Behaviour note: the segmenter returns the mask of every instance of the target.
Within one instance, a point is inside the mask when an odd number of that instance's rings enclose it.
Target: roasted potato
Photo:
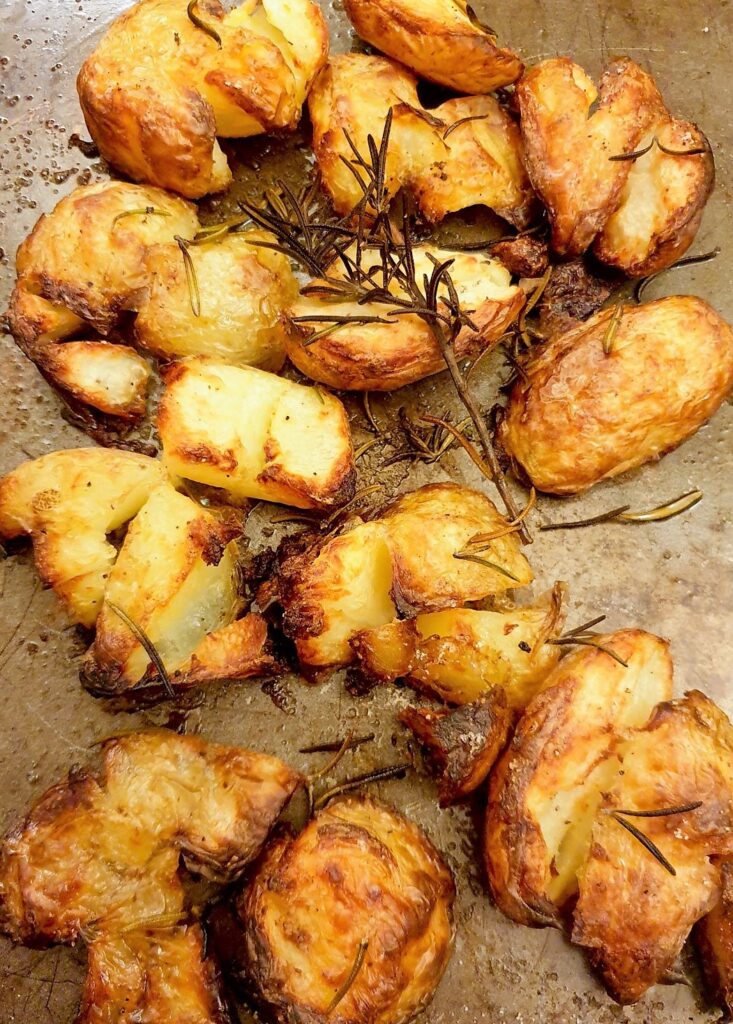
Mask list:
[[[733,330],[704,300],[690,296],[673,296],[640,306],[627,306],[604,310],[577,328],[552,338],[525,367],[525,375],[514,384],[498,437],[518,472],[539,490],[557,494],[571,494],[585,490],[596,483],[661,457],[696,432],[718,409],[733,384]]]
[[[512,716],[502,687],[493,687],[485,696],[454,711],[408,708],[400,714],[400,721],[410,729],[425,748],[438,776],[439,802],[444,807],[463,799],[477,789],[485,780],[507,741],[512,723]]]
[[[229,625],[241,609],[236,538],[242,533],[242,524],[235,515],[217,517],[167,483],[154,491],[133,521],[108,579],[93,645],[82,666],[82,677],[89,689],[97,693],[123,693],[158,677],[158,672],[141,643],[115,609],[120,608],[150,640],[175,685],[187,685],[189,666],[200,679],[202,658],[197,656],[200,646],[210,639],[203,653],[203,664],[218,632]],[[267,652],[267,633],[262,622],[262,628],[249,631],[250,644],[237,650],[237,643],[225,644],[232,661],[228,662],[212,650],[207,659],[217,658],[222,678],[241,678],[272,669],[274,662]]]
[[[673,669],[665,641],[638,630],[625,630],[600,638],[605,650],[583,646],[566,656],[544,681],[542,691],[528,704],[510,745],[492,773],[485,831],[485,858],[492,895],[500,909],[515,921],[527,924],[559,924],[559,912],[576,891],[578,870],[589,851],[591,828],[604,791],[614,780],[620,765],[617,747],[629,731],[644,726],[657,703],[671,697]],[[628,667],[615,660],[607,651],[613,651]]]
[[[504,690],[510,706],[516,710],[524,707],[560,659],[560,648],[544,642],[561,629],[565,616],[562,606],[562,585],[556,584],[552,594],[538,604],[502,612],[462,608],[450,608],[358,632],[349,641],[359,661],[359,667],[369,677],[388,683],[403,677],[417,688],[453,704],[469,704],[480,699],[498,685]]]
[[[389,305],[374,303],[334,302],[332,295],[313,293],[316,282],[311,282],[308,295],[301,296],[288,312],[288,356],[299,369],[313,379],[340,390],[390,391],[445,369],[445,362],[429,325],[415,315],[389,318]],[[455,352],[461,358],[475,356],[487,349],[501,337],[521,310],[525,299],[520,288],[511,284],[511,275],[501,263],[485,256],[416,246],[414,252],[417,280],[434,269],[428,254],[440,262],[453,258],[450,273],[463,307],[472,310],[471,319],[479,330],[463,327],[455,342]],[[321,322],[297,322],[297,318],[329,316],[377,316],[391,321],[387,324],[352,324],[311,343],[310,337],[324,326]],[[376,265],[375,254],[369,250],[360,263],[365,272]],[[343,271],[338,262],[329,271],[329,277],[342,277]],[[395,295],[405,294],[393,283]]]
[[[272,242],[275,238],[259,230],[226,235],[224,239],[189,247],[200,298],[200,308],[196,316],[192,307],[185,265],[178,245],[155,247],[148,252],[145,266],[148,283],[135,323],[135,337],[138,344],[164,359],[173,356],[207,355],[229,363],[250,365],[273,371],[280,370],[285,358],[285,343],[281,317],[285,308],[298,294],[297,285],[285,255],[255,244],[260,241]]]
[[[313,0],[247,0],[229,13],[218,0],[200,0],[187,17],[187,0],[141,0],[115,20],[78,75],[77,86],[86,124],[103,157],[136,181],[150,182],[194,199],[227,187],[233,178],[216,137],[244,137],[279,129],[292,129],[297,124],[311,81],[328,56],[328,31],[319,7]]]
[[[695,943],[700,954],[700,960],[708,987],[714,999],[731,1015],[733,1011],[733,861],[726,859],[720,865],[721,894],[718,901],[708,914],[703,917],[695,927],[694,932]]]
[[[348,664],[355,658],[349,642],[358,632],[390,622],[398,611],[403,614],[448,607],[486,597],[531,582],[532,572],[515,535],[504,535],[493,542],[486,558],[502,568],[498,569],[453,557],[476,535],[495,531],[506,522],[489,499],[476,491],[451,483],[428,485],[399,498],[374,520],[353,526],[349,531],[282,560],[267,597],[276,600],[284,610],[283,628],[295,644],[302,665],[330,667]]]
[[[175,364],[165,375],[166,388],[159,407],[158,424],[166,465],[172,474],[222,490],[237,501],[248,497],[284,503],[301,508],[327,508],[342,505],[353,496],[355,481],[352,443],[346,410],[337,398],[318,389],[298,385],[267,372],[248,367],[237,367],[204,358],[194,358]]]
[[[78,340],[48,346],[35,362],[53,383],[78,401],[110,415],[135,422],[144,416],[147,403],[147,389],[151,371],[148,362],[128,346],[92,340]]]
[[[499,47],[494,33],[469,12],[466,5],[452,0],[345,0],[346,13],[360,36],[375,47],[410,68],[422,77],[460,92],[473,93],[488,93],[515,81],[522,74],[523,64],[513,51]]]
[[[552,246],[559,255],[576,255],[586,251],[617,207],[632,166],[631,161],[611,159],[633,152],[664,111],[664,105],[653,79],[628,57],[616,59],[605,69],[598,90],[582,68],[565,56],[543,61],[526,71],[516,88],[527,169],[533,185],[547,208],[552,228]]]
[[[690,692],[684,699],[659,705],[647,727],[618,748],[619,766],[595,816],[588,855],[578,875],[579,896],[574,912],[572,941],[583,946],[612,996],[622,1003],[634,1002],[671,970],[694,923],[714,908],[721,894],[721,868],[712,858],[733,853],[733,729],[725,714],[700,692]],[[668,862],[667,869],[619,821],[631,822]],[[649,817],[649,812],[666,810],[678,812]],[[623,812],[642,812],[637,818]]]
[[[89,448],[55,452],[22,464],[0,480],[0,538],[9,539],[26,534],[32,538],[37,569],[44,584],[52,587],[75,621],[87,626],[93,626],[102,603],[103,595],[117,552],[106,536],[134,517],[155,489],[167,479],[163,463],[145,456],[118,450]]]
[[[238,903],[253,995],[275,1022],[307,1020],[313,1024],[404,1024],[431,1000],[452,951],[454,883],[450,871],[427,837],[415,826],[394,811],[366,797],[334,800],[316,815],[296,838],[284,836],[271,843]]]

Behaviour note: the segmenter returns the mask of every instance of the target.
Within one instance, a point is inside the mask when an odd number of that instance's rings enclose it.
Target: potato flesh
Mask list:
[[[145,414],[147,386],[151,371],[148,362],[127,346],[90,341],[72,341],[49,347],[47,357],[40,361],[43,368],[48,370],[56,383],[78,399],[107,414],[136,419]]]

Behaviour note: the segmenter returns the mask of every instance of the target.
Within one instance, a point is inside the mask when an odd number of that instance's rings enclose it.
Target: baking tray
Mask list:
[[[733,590],[733,408],[727,403],[708,426],[658,465],[645,467],[574,500],[539,502],[547,518],[591,515],[625,503],[645,508],[698,486],[706,495],[695,511],[666,523],[641,527],[616,525],[539,535],[529,553],[537,577],[535,595],[559,578],[569,582],[572,623],[605,612],[611,628],[635,625],[671,638],[678,692],[699,686],[732,714]],[[729,74],[733,8],[728,0],[597,0],[519,0],[498,7],[477,3],[477,10],[527,62],[567,53],[596,75],[606,58],[627,53],[654,74],[673,112],[699,122],[713,143],[719,182],[693,251],[723,247],[716,262],[667,275],[648,294],[691,291],[702,296],[733,321],[731,266],[733,155],[733,80]],[[425,1019],[426,1024],[608,1024],[619,1021],[653,1024],[708,1022],[718,1018],[689,985],[657,986],[635,1008],[616,1007],[589,973],[581,955],[556,930],[532,930],[511,924],[494,909],[487,897],[477,854],[478,807],[438,811],[433,784],[417,775],[373,787],[423,826],[447,857],[458,883],[456,948],[450,966]],[[15,249],[38,217],[78,183],[103,177],[107,169],[75,147],[74,136],[87,138],[73,86],[77,69],[109,21],[128,4],[126,0],[4,0],[0,6],[0,166],[0,262],[3,308],[13,282]],[[76,672],[83,644],[51,593],[41,589],[29,553],[21,552],[0,563],[0,677],[0,827],[8,828],[46,788],[88,755],[91,742],[117,729],[166,721],[165,709],[129,715],[112,712],[81,689]],[[256,682],[209,687],[187,725],[220,742],[242,744],[283,757],[301,769],[314,761],[296,752],[304,743],[341,736],[350,727],[376,732],[376,741],[354,753],[348,767],[355,772],[402,759],[407,739],[395,716],[412,699],[409,690],[381,687],[364,697],[351,697],[341,673],[320,686],[285,679],[277,703]],[[29,951],[0,940],[0,1020],[5,1024],[71,1024],[76,1013],[85,959],[84,948]],[[0,472],[55,449],[90,443],[61,418],[61,404],[9,339],[4,337]],[[285,141],[262,139],[234,146],[237,183],[232,195],[256,189],[282,175],[296,180],[310,165],[306,134]],[[360,462],[362,487],[378,479],[389,492],[448,477],[485,487],[462,452],[447,455],[438,467],[396,467],[385,480],[378,447]],[[402,404],[437,411],[457,408],[443,375],[374,403],[375,413],[387,427]],[[327,8],[334,50],[350,49],[353,40],[338,0],[329,0]],[[260,505],[247,527],[254,551],[275,539],[266,525],[268,510]],[[369,436],[359,402],[348,404],[357,442]],[[499,357],[478,381],[481,388],[495,388]],[[210,219],[231,205],[232,197],[203,204]],[[469,217],[469,231],[480,231],[482,223]]]

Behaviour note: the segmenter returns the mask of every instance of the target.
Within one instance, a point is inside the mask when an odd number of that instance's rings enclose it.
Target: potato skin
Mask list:
[[[522,74],[523,64],[512,50],[500,48],[491,33],[474,24],[459,5],[448,0],[345,0],[346,13],[360,36],[375,47],[410,68],[422,77],[460,92],[473,93],[488,93],[515,81]]]
[[[453,937],[452,910],[455,889],[450,871],[427,837],[414,825],[389,808],[366,797],[334,800],[316,815],[296,838],[284,836],[271,843],[237,905],[244,932],[244,949],[255,999],[278,1024],[296,1019],[315,1024],[404,1024],[429,1003],[450,957]],[[353,967],[359,944],[368,941],[364,962],[348,991],[331,1013],[328,1006]]]
[[[568,654],[545,680],[542,691],[528,704],[510,744],[492,773],[485,828],[485,861],[492,895],[499,908],[516,922],[533,925],[560,924],[559,911],[573,892],[577,859],[582,860],[602,787],[618,768],[614,750],[628,729],[643,726],[657,702],[671,697],[673,667],[664,640],[638,630],[623,630],[600,639],[602,643],[620,655],[629,665],[625,668],[601,650],[583,647]],[[564,843],[564,862],[557,856]]]
[[[729,1013],[733,1012],[733,861],[726,859],[720,865],[721,894],[717,904],[695,925],[694,938],[707,985],[717,1003]]]
[[[602,347],[614,310],[606,309],[575,329],[552,338],[526,368],[527,379],[515,383],[498,436],[517,471],[542,491],[561,495],[581,492],[594,484],[661,457],[692,435],[716,412],[733,384],[733,330],[704,300],[690,296],[673,296],[640,306],[624,308],[609,356]]]
[[[242,137],[296,126],[311,80],[328,56],[328,33],[319,6],[311,0],[267,0],[257,12],[247,3],[228,13],[218,0],[200,0],[197,14],[221,35],[221,48],[187,18],[185,0],[142,0],[116,19],[79,73],[77,87],[86,123],[104,158],[136,181],[147,181],[194,199],[227,187],[233,179],[215,136]],[[297,49],[287,41],[295,33]]]

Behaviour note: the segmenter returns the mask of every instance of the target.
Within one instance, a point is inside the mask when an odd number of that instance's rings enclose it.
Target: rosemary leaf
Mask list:
[[[703,805],[703,801],[696,801],[687,804],[665,808],[649,810],[630,810],[614,809],[612,813],[625,816],[649,818],[664,817],[691,812],[697,809]]]
[[[200,317],[201,313],[201,300],[198,279],[195,266],[188,248],[188,242],[176,234],[175,240],[178,245],[182,255],[185,271],[190,303],[192,312],[195,317]]]
[[[624,668],[628,668],[628,663],[615,652],[597,639],[591,636],[573,635],[566,635],[566,636],[555,638],[549,638],[545,642],[552,645],[563,646],[573,646],[575,645],[592,647],[601,651],[609,656]]]
[[[114,231],[118,223],[125,218],[132,216],[150,216],[169,217],[170,213],[164,210],[158,209],[152,206],[146,206],[148,207],[126,210],[116,215],[112,222],[111,230]]]
[[[381,781],[401,776],[412,767],[411,762],[404,762],[358,775],[344,781],[333,787],[318,797],[314,804],[315,810],[319,810],[334,797],[343,793],[349,792],[371,782]]]
[[[338,989],[326,1010],[327,1017],[333,1012],[346,996],[353,985],[362,967],[368,948],[369,944],[368,940],[364,939],[360,941],[355,959],[348,975],[343,984]]]
[[[343,743],[343,740],[330,741],[322,742],[304,747],[299,749],[299,753],[304,754],[332,752],[339,751]],[[375,739],[375,733],[370,733],[359,737],[352,737],[349,741],[348,749],[353,749],[366,743],[371,742]]]
[[[498,572],[513,581],[519,583],[519,579],[508,570],[496,563],[464,549],[463,551],[454,552],[453,556],[455,559],[471,561]]]
[[[705,263],[710,262],[716,258],[720,253],[720,247],[716,246],[713,250],[699,255],[685,257],[662,269],[640,280],[636,285],[634,289],[634,300],[639,304],[642,300],[643,294],[647,287],[660,276],[672,270]]]
[[[190,0],[187,6],[187,15],[190,21],[199,29],[205,33],[216,42],[219,49],[222,49],[222,41],[220,36],[215,29],[202,19],[197,12],[198,0]]]
[[[692,490],[673,500],[649,511],[639,512],[625,511],[618,516],[621,521],[640,523],[668,520],[692,508],[702,500],[704,493],[700,490]]]
[[[118,606],[110,601],[106,601],[106,606],[123,622],[143,648],[159,674],[163,686],[169,698],[175,699],[176,695],[162,659],[154,644],[140,626]]]
[[[620,817],[618,812],[614,812],[610,815],[615,821],[629,832],[671,875],[676,876],[676,870],[650,838],[640,831],[636,826]]]
[[[445,130],[442,137],[444,142],[449,138],[451,134],[459,128],[467,123],[487,119],[489,115],[485,114],[466,116],[458,120],[449,125]]]
[[[609,320],[602,342],[603,351],[606,356],[610,356],[612,354],[616,336],[618,332],[623,315],[624,309],[623,302],[619,302],[616,306]]]
[[[353,731],[350,731],[343,740],[340,747],[322,768],[308,776],[308,780],[312,785],[314,781],[325,776],[337,766],[344,756],[352,747]]]
[[[655,143],[654,137],[647,146],[633,151],[610,156],[609,161],[615,162],[634,161],[650,152]]]

